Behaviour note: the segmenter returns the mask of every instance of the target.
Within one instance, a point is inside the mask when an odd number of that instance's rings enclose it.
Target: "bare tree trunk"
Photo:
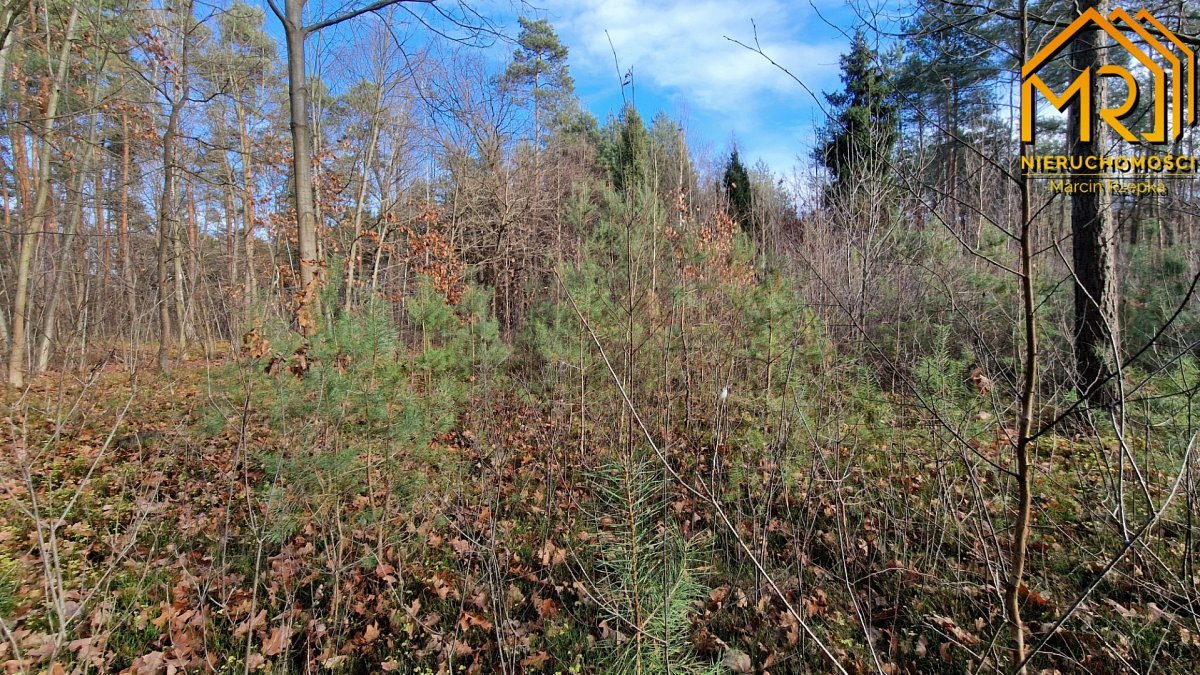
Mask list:
[[[8,346],[11,341],[11,337],[9,332],[7,319],[4,312],[0,312],[0,348]]]
[[[172,220],[171,234],[173,273],[173,294],[178,343],[178,348],[181,353],[187,349],[191,328],[188,318],[185,269],[183,264],[185,253],[182,246],[183,232],[180,219],[177,214]]]
[[[372,111],[368,144],[362,167],[360,184],[357,197],[353,219],[354,238],[350,245],[346,267],[345,310],[350,310],[354,296],[353,287],[355,276],[355,271],[359,264],[358,257],[358,249],[362,232],[362,220],[367,190],[369,171],[374,159],[374,151],[378,140],[380,124],[379,119],[382,104],[384,85],[381,77],[378,87]]]
[[[27,7],[22,3],[10,3],[0,9],[0,49],[0,81],[8,79],[7,69],[9,56],[14,40],[13,34],[18,15]],[[0,87],[0,103],[4,100],[8,88]]]
[[[540,114],[541,110],[540,101],[540,73],[535,68],[533,89],[534,105],[534,187],[533,198],[537,197],[540,184],[540,149],[541,135]]]
[[[49,141],[54,131],[54,122],[62,88],[66,79],[68,60],[79,12],[78,7],[73,5],[67,24],[54,78],[51,84],[44,112],[41,148],[39,154],[39,177],[32,218],[23,228],[20,239],[15,296],[13,302],[13,320],[8,369],[8,382],[13,387],[24,387],[27,344],[27,318],[30,274],[39,231],[49,217],[46,211],[50,190],[50,171],[52,148]]]
[[[238,275],[238,232],[234,222],[234,175],[232,166],[226,154],[222,152],[222,166],[226,179],[226,183],[222,192],[222,204],[226,230],[226,273],[230,290],[236,287]]]
[[[52,345],[56,330],[58,309],[63,288],[66,284],[67,270],[70,264],[70,255],[74,248],[74,242],[82,216],[82,191],[88,164],[85,160],[85,165],[79,172],[76,180],[75,195],[66,201],[72,205],[57,253],[57,260],[52,281],[48,292],[46,305],[43,310],[42,327],[32,371],[36,374],[42,373],[47,369]],[[94,142],[94,134],[90,141]]]
[[[1013,644],[1011,661],[1017,674],[1024,675],[1026,655],[1020,593],[1025,570],[1032,512],[1032,468],[1030,456],[1038,375],[1038,356],[1033,257],[1033,213],[1030,180],[1022,176],[1019,183],[1020,201],[1020,287],[1022,302],[1024,337],[1025,342],[1017,442],[1015,446],[1017,493],[1016,515],[1010,553],[1010,568],[1004,591],[1004,604]],[[1020,0],[1021,21],[1019,37],[1022,65],[1028,57],[1028,25],[1026,0]],[[1023,156],[1033,155],[1032,143],[1022,143],[1020,151]]]
[[[97,145],[93,146],[94,161],[93,184],[93,206],[95,242],[100,254],[100,265],[101,275],[99,280],[98,297],[106,301],[109,296],[110,276],[112,268],[112,242],[109,236],[109,227],[106,210],[105,165],[107,151]]]
[[[1116,370],[1117,338],[1116,234],[1108,194],[1101,189],[1101,180],[1098,176],[1073,175],[1071,181],[1077,188],[1071,198],[1071,219],[1075,284],[1074,310],[1075,356],[1079,393],[1092,404],[1106,405],[1115,399],[1112,378]],[[1087,71],[1091,77],[1090,100],[1082,100],[1070,111],[1068,132],[1071,156],[1099,155],[1106,149],[1104,132],[1098,115],[1092,114],[1087,129],[1083,128],[1079,109],[1085,106],[1097,111],[1097,103],[1104,100],[1104,79],[1095,75],[1105,61],[1106,35],[1091,24],[1080,31],[1073,43],[1071,57],[1073,75],[1077,77]],[[1079,12],[1094,8],[1103,15],[1107,12],[1107,0],[1080,0]]]
[[[286,0],[284,28],[288,58],[288,71],[290,122],[293,150],[293,188],[298,231],[299,258],[302,294],[308,296],[308,290],[318,283],[319,263],[313,194],[311,141],[308,117],[308,89],[306,75],[304,43],[306,31],[303,25],[303,0]],[[302,333],[309,334],[315,326],[309,321],[300,321]],[[301,308],[302,312],[309,308]]]
[[[303,22],[304,0],[286,0],[282,12],[273,0],[267,3],[283,24],[288,58],[288,73],[290,124],[293,146],[294,203],[296,212],[302,289],[298,316],[301,332],[308,336],[316,327],[310,316],[316,309],[317,298],[315,291],[320,278],[321,256],[317,234],[317,221],[314,199],[312,171],[312,140],[308,111],[308,91],[304,41],[308,35],[349,20],[368,12],[375,12],[391,5],[406,2],[432,4],[433,0],[379,0],[307,26]]]
[[[252,150],[245,110],[240,101],[236,105],[239,124],[239,136],[242,159],[243,203],[243,216],[244,244],[246,259],[246,280],[247,302],[253,299],[257,292],[257,282],[254,272],[254,264],[255,194],[253,181]]]
[[[172,226],[171,221],[174,207],[173,188],[175,170],[174,163],[174,145],[180,110],[179,104],[173,104],[167,127],[164,133],[162,150],[163,162],[163,186],[160,198],[157,228],[157,299],[160,340],[157,356],[158,367],[165,372],[169,366],[169,351],[172,339],[169,297],[168,268],[168,247],[170,242]]]
[[[177,9],[184,22],[179,37],[179,62],[169,88],[164,93],[170,103],[170,111],[162,142],[163,187],[160,200],[158,218],[158,285],[159,321],[161,337],[157,358],[159,369],[165,372],[169,364],[169,351],[172,341],[171,310],[172,298],[174,302],[177,335],[181,351],[186,348],[187,330],[183,305],[184,298],[180,220],[176,192],[179,171],[178,158],[179,153],[178,144],[182,113],[190,97],[189,60],[191,35],[187,23],[192,18],[192,2],[189,1]],[[173,288],[168,286],[167,262],[169,256],[172,260]]]
[[[157,225],[158,248],[157,265],[157,296],[160,337],[157,359],[159,369],[165,372],[169,365],[169,351],[172,343],[171,296],[181,293],[179,285],[181,274],[178,245],[178,216],[176,212],[175,185],[178,168],[176,164],[176,147],[180,120],[187,97],[187,87],[185,83],[172,98],[171,109],[163,136],[162,145],[163,185],[160,198]],[[168,276],[168,260],[174,254],[176,276],[174,293],[171,288]],[[187,40],[185,36],[183,51],[185,55],[181,72],[186,70]],[[181,325],[179,329],[181,347],[184,339]],[[182,313],[177,310],[177,318],[182,318]]]
[[[16,203],[23,207],[34,202],[30,176],[36,171],[31,164],[30,154],[27,149],[28,131],[23,125],[10,124],[8,129],[10,146],[12,154],[12,171],[13,177],[11,194]],[[5,202],[5,229],[1,242],[7,251],[14,251],[19,243],[20,219],[29,215],[22,209],[14,209],[12,204]],[[14,104],[9,112],[16,118],[28,115],[20,104]]]
[[[118,222],[118,243],[120,247],[123,289],[128,316],[128,320],[131,333],[137,314],[136,289],[129,234],[131,147],[128,113],[122,112],[122,172],[120,216]]]
[[[97,153],[99,134],[99,121],[93,121],[88,132],[87,146],[80,149],[84,158],[76,177],[74,195],[68,197],[68,203],[74,203],[61,239],[55,273],[48,295],[47,305],[44,309],[42,331],[39,341],[33,371],[39,374],[47,369],[56,330],[58,309],[62,292],[65,285],[70,254],[75,248],[75,238],[80,229],[83,212],[83,188]],[[98,84],[92,88],[90,104],[94,106],[99,97]],[[102,227],[102,220],[97,216],[97,226]]]

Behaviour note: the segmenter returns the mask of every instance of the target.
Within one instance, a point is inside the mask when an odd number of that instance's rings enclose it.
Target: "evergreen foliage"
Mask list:
[[[887,173],[891,150],[896,141],[898,118],[898,111],[890,78],[891,74],[881,63],[880,55],[871,47],[864,32],[860,30],[853,35],[850,52],[840,58],[842,91],[824,95],[832,110],[832,118],[824,133],[827,140],[818,150],[816,159],[829,170],[837,186],[844,186],[857,176],[881,176]]]
[[[648,173],[650,146],[650,138],[640,114],[632,104],[626,104],[619,118],[611,118],[603,131],[604,143],[600,151],[601,160],[608,170],[614,185],[618,191],[625,192],[633,186],[638,186],[642,184]]]
[[[662,673],[717,673],[721,670],[696,658],[690,643],[691,615],[707,591],[700,579],[705,551],[699,542],[685,539],[660,520],[669,493],[658,462],[638,449],[634,454],[611,459],[596,470],[589,481],[595,498],[593,526],[600,532],[591,548],[593,569],[591,577],[597,591],[606,599],[601,608],[601,626],[615,634],[604,651],[605,672],[615,675]]]
[[[533,20],[520,16],[519,21],[521,30],[517,40],[518,46],[505,72],[505,79],[508,83],[528,89],[539,106],[546,106],[552,97],[560,99],[568,97],[573,93],[574,85],[567,66],[568,48],[563,45],[551,25],[545,19]]]
[[[722,180],[722,184],[726,197],[728,213],[741,228],[748,231],[755,229],[753,209],[753,198],[752,187],[749,174],[741,161],[736,146],[732,151],[726,164]]]
[[[904,106],[915,118],[911,123],[917,127],[926,119],[941,125],[941,133],[956,136],[966,133],[972,125],[980,125],[990,116],[995,97],[994,83],[1002,65],[987,55],[992,44],[1001,38],[1002,31],[999,26],[988,22],[988,18],[981,10],[926,1],[921,3],[919,13],[907,23],[904,59],[895,75],[895,89],[904,92]]]
[[[567,49],[547,21],[522,18],[516,51],[505,65],[452,46],[407,51],[400,39],[312,79],[292,129],[313,143],[312,163],[288,156],[278,48],[260,9],[237,1],[214,14],[189,3],[145,11],[37,0],[0,9],[5,24],[0,151],[7,244],[20,270],[5,269],[5,293],[31,302],[0,311],[0,337],[19,366],[41,351],[14,338],[46,339],[47,369],[5,397],[9,459],[0,469],[0,660],[21,672],[633,673],[1006,671],[1020,636],[1047,640],[1030,671],[1193,672],[1200,650],[1194,627],[1195,434],[1200,413],[1200,313],[1195,304],[1195,185],[1181,179],[1170,194],[1112,199],[1120,292],[1121,405],[1087,407],[1076,397],[1071,316],[1077,273],[1063,196],[1032,191],[1011,172],[1021,148],[996,100],[1018,71],[1010,11],[918,0],[896,50],[881,54],[864,31],[854,35],[815,161],[828,171],[807,184],[778,179],[780,167],[692,151],[682,123],[659,111],[648,126],[631,103],[600,125],[574,96]],[[297,211],[285,204],[311,164],[318,252],[299,260]],[[1035,46],[1075,10],[1057,0],[1030,0]],[[1058,91],[1070,71],[1061,57],[1043,72]],[[414,17],[453,22],[447,7],[422,5]],[[316,266],[325,283],[300,284],[295,269]],[[159,346],[161,374],[143,366],[150,346]],[[1191,7],[1172,16],[1183,27],[1198,19]],[[381,11],[379,29],[400,25]],[[1116,140],[1113,152],[1144,151]]]

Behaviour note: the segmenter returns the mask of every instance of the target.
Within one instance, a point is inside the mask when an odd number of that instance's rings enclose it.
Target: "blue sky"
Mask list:
[[[600,119],[622,107],[621,79],[613,58],[614,48],[622,73],[632,67],[634,90],[625,89],[648,122],[659,109],[684,123],[694,148],[720,158],[735,139],[748,166],[763,158],[777,174],[784,173],[795,163],[806,164],[822,116],[809,93],[760,56],[726,40],[725,35],[752,43],[755,22],[762,49],[817,93],[838,88],[838,60],[848,43],[842,32],[853,26],[856,18],[842,2],[814,2],[819,14],[808,3],[783,0],[663,0],[564,0],[552,3],[539,15],[551,21],[570,50],[570,66],[582,104]]]
[[[581,103],[601,121],[622,108],[621,74],[632,69],[634,86],[623,93],[632,99],[648,124],[660,109],[684,125],[694,151],[720,163],[735,141],[748,167],[763,158],[777,175],[787,174],[793,165],[807,166],[822,114],[809,92],[760,56],[727,40],[725,35],[752,44],[756,31],[762,50],[795,75],[815,94],[839,88],[838,63],[858,18],[843,0],[674,0],[561,0],[544,3],[527,0],[463,0],[466,6],[486,17],[500,31],[514,39],[518,32],[517,15],[548,19],[570,51],[569,65]],[[362,49],[371,17],[362,17],[326,36],[350,49],[334,52],[343,56]],[[310,0],[307,12],[311,17],[326,16],[359,4],[360,0]],[[498,41],[490,48],[498,69],[510,58],[514,45]],[[439,21],[429,6],[405,5],[415,14]],[[427,31],[410,19],[401,31],[415,37]],[[267,31],[281,39],[278,22],[267,12]],[[315,36],[309,43],[310,57],[321,59]],[[461,7],[450,0],[438,4],[451,12]],[[621,69],[614,63],[614,49]]]

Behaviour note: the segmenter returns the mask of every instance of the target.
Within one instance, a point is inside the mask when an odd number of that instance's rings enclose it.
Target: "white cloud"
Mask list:
[[[709,0],[652,2],[632,0],[570,0],[554,6],[550,17],[572,50],[571,67],[595,77],[610,77],[615,89],[618,75],[613,60],[614,48],[623,72],[632,68],[635,86],[651,84],[700,108],[712,112],[745,114],[766,105],[811,105],[810,96],[797,84],[758,55],[725,39],[725,34],[749,43],[753,38],[751,19],[758,25],[758,38],[764,51],[817,92],[836,78],[841,41],[805,11],[780,0],[746,0],[739,2]],[[804,39],[806,26],[810,34],[821,33],[820,39]]]

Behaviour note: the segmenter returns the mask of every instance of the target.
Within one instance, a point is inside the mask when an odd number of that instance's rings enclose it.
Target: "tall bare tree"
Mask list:
[[[1100,186],[1101,177],[1081,173],[1072,176],[1071,181],[1077,188],[1071,198],[1071,225],[1075,282],[1074,309],[1075,354],[1079,391],[1089,402],[1104,405],[1114,399],[1114,375],[1118,359],[1116,246],[1117,238],[1110,195]],[[1091,77],[1090,87],[1085,88],[1089,98],[1072,107],[1069,116],[1070,154],[1076,158],[1100,154],[1106,150],[1107,135],[1098,114],[1087,115],[1086,128],[1081,109],[1098,110],[1105,99],[1105,78],[1099,76],[1099,70],[1106,62],[1107,35],[1094,24],[1088,23],[1077,35],[1072,43],[1071,68],[1073,77]],[[1080,14],[1094,9],[1104,16],[1107,12],[1107,0],[1082,0],[1078,6]]]
[[[433,4],[434,0],[382,0],[357,8],[347,10],[328,18],[304,25],[305,0],[285,0],[282,10],[274,0],[268,0],[268,4],[284,28],[287,57],[290,123],[293,151],[292,159],[294,202],[297,224],[302,300],[300,310],[302,314],[315,299],[315,287],[318,283],[321,263],[317,237],[312,171],[312,141],[309,121],[307,72],[305,52],[305,41],[308,36],[356,17],[402,3]],[[312,322],[301,319],[300,325],[302,332],[308,333],[313,327]]]
[[[27,326],[29,303],[29,286],[32,264],[40,229],[50,217],[47,207],[51,191],[51,173],[52,137],[55,131],[58,107],[68,73],[68,64],[80,12],[78,5],[72,6],[63,34],[62,42],[43,113],[40,149],[38,153],[39,171],[31,218],[26,223],[20,236],[20,250],[17,265],[16,289],[13,304],[12,334],[8,366],[8,382],[13,387],[23,387],[25,382],[27,342]]]

